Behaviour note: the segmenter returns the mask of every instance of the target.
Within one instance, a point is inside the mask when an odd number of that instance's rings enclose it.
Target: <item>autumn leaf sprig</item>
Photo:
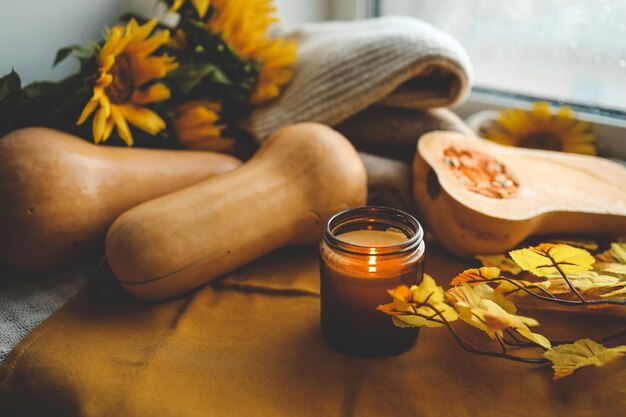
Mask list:
[[[537,246],[511,251],[508,255],[478,256],[484,266],[463,271],[452,280],[447,291],[437,285],[431,276],[425,275],[421,283],[412,287],[400,286],[389,291],[393,301],[377,308],[382,312],[391,316],[394,324],[399,327],[446,327],[458,344],[464,349],[475,354],[498,357],[520,362],[536,364],[553,363],[554,380],[570,375],[580,368],[591,365],[600,366],[626,355],[626,346],[607,348],[601,344],[626,336],[626,329],[598,340],[583,339],[574,341],[551,341],[544,336],[530,330],[540,324],[533,318],[517,314],[517,308],[512,300],[527,297],[566,308],[580,306],[594,309],[626,305],[626,243],[614,242],[609,250],[594,257],[586,248],[572,246],[575,242],[562,243],[543,243]],[[494,350],[478,348],[465,339],[456,323],[464,323],[480,330],[498,344]],[[524,356],[517,354],[517,349],[540,351],[542,355]],[[530,275],[528,279],[518,278],[523,270]],[[504,271],[513,276],[504,276]]]

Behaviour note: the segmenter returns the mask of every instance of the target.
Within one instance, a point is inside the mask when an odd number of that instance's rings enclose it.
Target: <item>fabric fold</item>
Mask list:
[[[348,415],[369,416],[472,416],[478,414],[486,416],[575,416],[620,415],[626,405],[626,386],[619,384],[626,372],[625,361],[616,361],[601,369],[591,367],[563,381],[552,382],[549,369],[471,354],[461,349],[444,328],[423,329],[415,346],[401,355],[377,359],[354,359],[335,352],[325,343],[319,328],[319,298],[312,296],[223,289],[210,285],[178,298],[157,304],[135,300],[110,279],[103,283],[98,301],[90,291],[82,291],[16,347],[0,371],[0,414],[4,417],[39,416],[87,417],[132,416],[316,416]],[[623,324],[619,319],[584,316],[568,322],[561,316],[541,316],[546,332],[556,339],[583,335],[596,338]],[[254,262],[239,272],[258,281],[264,276],[269,282],[293,283],[292,273],[308,278],[317,277],[317,266],[312,262],[299,263],[295,258],[269,259],[267,263]],[[426,269],[444,284],[468,264],[429,246]],[[316,260],[317,250],[309,248],[308,259]],[[489,342],[485,336],[473,333],[467,336]]]

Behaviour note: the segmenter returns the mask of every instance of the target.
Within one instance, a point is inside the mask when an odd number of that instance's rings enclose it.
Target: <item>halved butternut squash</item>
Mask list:
[[[482,139],[451,132],[438,132],[427,133],[419,139],[413,166],[415,200],[427,228],[441,245],[459,255],[472,256],[478,254],[501,253],[515,246],[531,235],[565,234],[617,235],[626,233],[626,168],[603,158],[539,150],[507,147]]]

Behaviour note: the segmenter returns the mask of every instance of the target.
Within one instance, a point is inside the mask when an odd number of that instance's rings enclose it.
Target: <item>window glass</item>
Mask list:
[[[475,70],[475,84],[481,87],[521,94],[594,106],[626,112],[626,0],[509,0],[505,1],[483,0],[379,0],[377,7],[381,15],[410,15],[426,21],[454,36],[468,51]]]

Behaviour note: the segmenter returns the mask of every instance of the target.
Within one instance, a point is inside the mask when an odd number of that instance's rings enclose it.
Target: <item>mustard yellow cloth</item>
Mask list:
[[[322,339],[319,327],[319,313],[317,252],[313,249],[291,249],[280,251],[228,276],[225,280],[180,298],[162,303],[147,303],[133,300],[111,281],[92,290],[86,289],[17,345],[0,371],[0,416],[248,416],[557,416],[620,416],[626,409],[626,361],[617,361],[603,368],[587,368],[564,380],[553,382],[549,367],[538,367],[469,354],[460,349],[444,329],[423,329],[416,346],[402,355],[383,359],[351,359],[331,350]],[[542,318],[542,332],[553,338],[585,336],[598,337],[614,329],[622,320],[583,315],[566,317],[553,314]],[[429,247],[427,269],[443,283],[466,265]]]

